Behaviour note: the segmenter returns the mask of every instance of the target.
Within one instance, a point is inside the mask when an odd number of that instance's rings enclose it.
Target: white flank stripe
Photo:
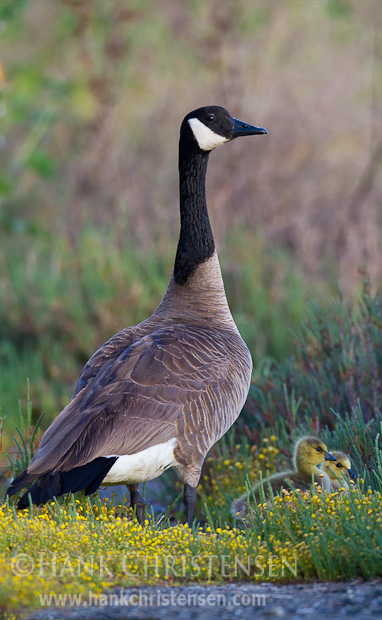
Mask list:
[[[153,479],[157,477],[170,467],[178,464],[174,456],[174,449],[177,442],[176,438],[172,438],[166,442],[161,443],[134,454],[120,456],[111,468],[102,482],[102,485],[123,484],[135,484]]]
[[[193,118],[188,120],[188,122],[197,141],[199,146],[201,150],[209,151],[226,142],[230,140],[214,132],[198,119]]]

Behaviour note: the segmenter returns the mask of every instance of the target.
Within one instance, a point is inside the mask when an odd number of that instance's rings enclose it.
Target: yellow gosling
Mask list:
[[[317,466],[325,461],[336,461],[336,457],[329,453],[324,442],[317,438],[312,436],[306,436],[298,440],[294,446],[293,459],[293,463],[294,469],[287,470],[273,475],[263,480],[264,497],[271,497],[271,493],[276,494],[280,492],[283,488],[289,490],[291,486],[302,491],[306,491],[310,489],[312,482],[312,475],[315,482],[326,491],[330,491],[332,485],[329,477],[327,473],[317,468]],[[248,514],[248,504],[247,493],[245,493],[232,503],[231,514],[235,517],[245,518]],[[260,483],[256,483],[252,488],[257,503],[261,503],[261,487]]]
[[[329,476],[331,483],[332,490],[337,491],[341,490],[342,487],[345,491],[349,491],[349,485],[347,481],[347,475],[354,480],[358,477],[356,474],[351,468],[351,462],[348,456],[344,453],[340,451],[333,451],[331,454],[336,457],[337,461],[333,463],[325,462],[321,464],[320,469]]]

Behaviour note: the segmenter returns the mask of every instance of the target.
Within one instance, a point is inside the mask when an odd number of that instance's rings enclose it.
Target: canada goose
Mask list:
[[[11,484],[7,495],[12,495],[36,480],[18,502],[18,507],[28,507],[28,493],[34,504],[41,504],[56,496],[84,490],[87,495],[93,493],[102,485],[126,484],[130,492],[131,505],[136,508],[139,521],[144,518],[144,501],[138,492],[138,484],[157,477],[169,467],[176,466],[183,482],[187,522],[191,526],[196,502],[196,490],[205,456],[213,444],[228,430],[239,415],[248,394],[252,369],[251,356],[237,329],[228,306],[206,205],[205,182],[209,153],[216,147],[237,137],[267,133],[265,129],[249,125],[234,118],[222,107],[210,106],[197,109],[186,116],[181,124],[179,148],[180,206],[180,234],[173,272],[164,297],[153,315],[138,325],[124,329],[109,340],[92,356],[83,369],[71,401],[55,419],[45,433],[34,457],[27,468]]]
[[[298,440],[294,447],[293,456],[293,461],[294,469],[274,474],[263,481],[264,496],[267,497],[271,495],[270,488],[275,495],[283,489],[289,490],[291,484],[296,489],[303,491],[309,490],[312,483],[312,474],[315,481],[325,490],[329,491],[331,488],[330,480],[327,474],[317,468],[317,465],[324,461],[336,461],[335,457],[327,451],[327,447],[319,438],[308,436]],[[239,516],[243,518],[248,515],[248,505],[247,492],[232,503],[231,513],[234,517]],[[257,502],[261,502],[261,486],[258,482],[252,489]],[[248,499],[251,501],[251,494]]]
[[[337,491],[343,488],[347,491],[350,489],[345,477],[347,473],[352,479],[357,479],[357,475],[351,468],[351,463],[349,457],[341,451],[332,451],[331,454],[337,459],[335,463],[323,462],[319,468],[329,476],[333,490]]]

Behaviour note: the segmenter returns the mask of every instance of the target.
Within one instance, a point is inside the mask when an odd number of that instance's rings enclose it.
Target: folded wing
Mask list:
[[[228,374],[229,362],[222,343],[217,343],[207,330],[185,328],[180,325],[156,331],[142,338],[124,350],[114,359],[101,365],[94,377],[78,392],[67,406],[56,418],[43,436],[38,451],[28,467],[28,474],[38,477],[50,472],[67,471],[86,464],[101,456],[133,454],[177,436],[177,429],[179,425],[184,429],[190,417],[194,429],[199,417],[203,419],[201,409],[204,397],[211,400],[217,391],[217,386],[225,382]],[[204,419],[202,424],[208,429],[208,423]]]

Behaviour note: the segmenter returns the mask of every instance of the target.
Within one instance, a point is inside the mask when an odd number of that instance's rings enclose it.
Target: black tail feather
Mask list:
[[[104,478],[106,474],[102,470],[99,474],[91,483],[86,486],[85,491],[85,495],[90,495],[96,492],[97,490],[101,485]]]
[[[26,469],[14,479],[8,488],[5,495],[10,497],[14,495],[18,492],[23,488],[29,485],[36,477],[27,473],[27,469]]]
[[[49,497],[47,493],[47,486],[40,486],[37,480],[20,499],[17,504],[18,509],[28,508],[30,504],[29,503],[29,494],[31,497],[32,503],[35,505],[39,505],[45,503],[49,499],[53,499],[53,497]]]
[[[83,466],[77,467],[67,472],[61,472],[61,486],[60,495],[70,492],[72,493],[84,490],[91,485],[93,487],[96,481],[96,486],[92,492],[94,492],[98,489],[106,475],[119,457],[98,457],[98,458]]]
[[[74,468],[66,472],[59,472],[46,476],[41,480],[36,481],[20,499],[17,505],[18,509],[29,507],[29,500],[28,495],[30,494],[32,503],[36,505],[40,505],[54,498],[70,492],[74,493],[84,490],[87,495],[95,492],[99,487],[118,457],[99,457],[85,465]]]

